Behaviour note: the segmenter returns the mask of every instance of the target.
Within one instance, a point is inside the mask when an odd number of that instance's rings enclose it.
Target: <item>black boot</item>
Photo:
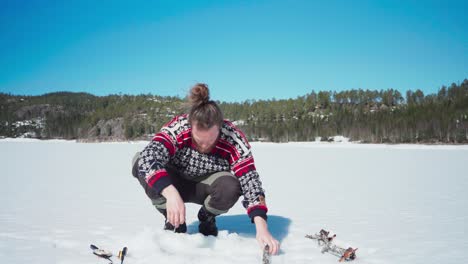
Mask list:
[[[185,233],[187,232],[187,228],[186,223],[180,224],[178,228],[175,228],[171,223],[167,221],[167,213],[165,209],[158,209],[159,212],[164,215],[165,219],[164,230],[167,230],[172,231],[176,233]]]
[[[174,231],[172,232],[179,233],[185,233],[187,232],[187,228],[186,223],[180,224],[178,228],[175,228],[171,223],[166,220],[165,222],[164,229],[165,230]]]
[[[199,232],[206,236],[212,235],[213,236],[217,236],[218,234],[218,229],[216,225],[216,221],[215,219],[216,215],[211,213],[206,210],[204,206],[202,206],[198,213],[198,218],[200,222],[199,227]]]

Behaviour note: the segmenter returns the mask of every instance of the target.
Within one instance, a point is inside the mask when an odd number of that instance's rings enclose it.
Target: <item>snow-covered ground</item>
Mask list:
[[[257,167],[267,192],[270,230],[282,244],[281,254],[272,258],[272,263],[337,263],[337,257],[321,253],[315,242],[304,237],[325,228],[337,234],[337,245],[358,247],[356,263],[412,263],[465,263],[468,246],[468,146],[366,145],[347,143],[292,143],[286,144],[252,143]],[[162,231],[163,219],[152,206],[138,183],[129,173],[132,155],[147,143],[84,144],[66,141],[0,140],[0,201],[0,262],[5,263],[103,263],[109,263],[91,254],[88,244],[92,243],[117,253],[123,246],[128,246],[129,254],[123,263],[132,264],[155,263],[261,263],[261,252],[255,240],[255,231],[239,201],[227,215],[218,217],[219,237],[206,238],[197,233],[196,205],[187,205],[189,234],[176,234]]]

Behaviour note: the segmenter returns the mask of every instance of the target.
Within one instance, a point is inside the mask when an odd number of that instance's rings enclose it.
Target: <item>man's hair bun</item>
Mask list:
[[[192,107],[208,103],[210,98],[209,97],[209,90],[207,85],[203,83],[196,83],[191,89],[189,95],[189,101],[192,105]]]
[[[223,115],[221,110],[215,101],[210,101],[208,85],[203,83],[197,83],[192,87],[188,96],[188,101],[190,105],[189,118],[189,123],[196,126],[201,129],[208,129],[216,125],[221,128],[223,124]]]

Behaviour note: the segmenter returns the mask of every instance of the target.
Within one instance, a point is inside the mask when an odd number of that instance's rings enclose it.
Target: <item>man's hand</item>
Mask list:
[[[257,216],[254,218],[254,222],[256,227],[256,238],[262,249],[263,250],[266,244],[267,245],[269,246],[269,253],[272,254],[277,254],[279,250],[280,246],[279,242],[275,239],[272,236],[268,230],[267,224],[265,220],[261,217]]]
[[[177,229],[181,223],[182,225],[185,221],[185,205],[178,191],[173,185],[169,185],[168,187],[164,188],[161,193],[166,199],[167,221],[171,223]]]

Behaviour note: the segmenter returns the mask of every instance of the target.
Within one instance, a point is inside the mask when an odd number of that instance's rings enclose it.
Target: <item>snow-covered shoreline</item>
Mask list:
[[[254,146],[285,146],[305,148],[309,147],[326,148],[360,148],[371,149],[375,148],[402,149],[432,149],[436,150],[440,149],[451,150],[449,149],[460,150],[468,150],[468,144],[392,144],[384,143],[380,144],[355,142],[351,141],[335,142],[308,141],[306,142],[285,142],[283,143],[254,141],[249,143]],[[6,142],[31,143],[65,143],[88,144],[138,144],[136,145],[147,144],[149,141],[140,140],[136,141],[112,141],[90,142],[83,142],[75,140],[53,139],[43,139],[21,138],[0,138],[0,144]]]

